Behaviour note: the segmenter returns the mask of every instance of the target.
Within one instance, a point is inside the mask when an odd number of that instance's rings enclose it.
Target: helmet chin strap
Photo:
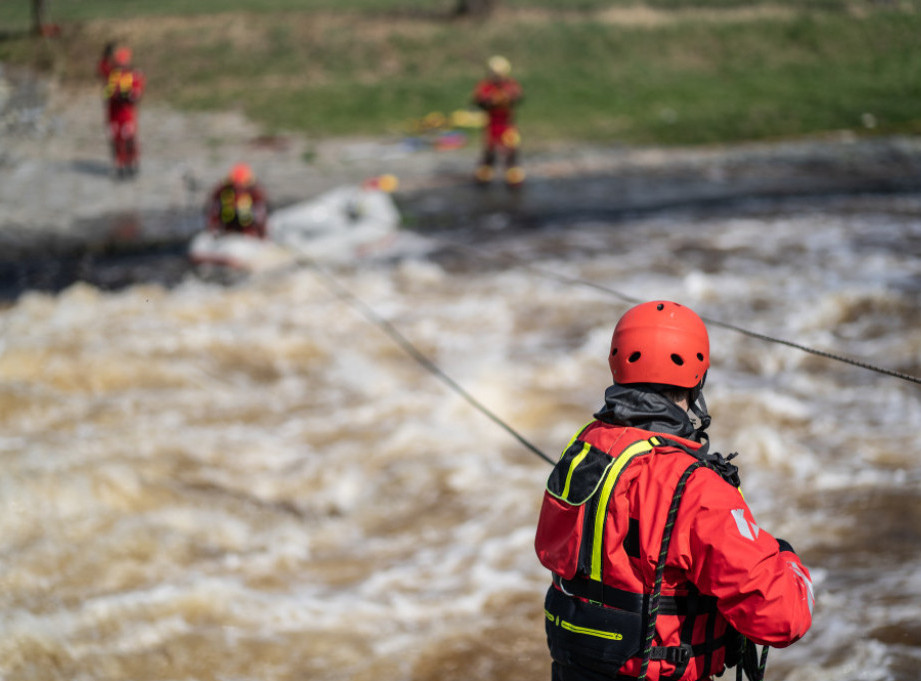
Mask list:
[[[705,373],[701,380],[695,387],[690,390],[688,411],[692,424],[695,429],[695,434],[698,441],[702,443],[704,453],[709,445],[709,439],[706,431],[711,422],[711,418],[708,412],[705,400],[702,392],[707,374]]]

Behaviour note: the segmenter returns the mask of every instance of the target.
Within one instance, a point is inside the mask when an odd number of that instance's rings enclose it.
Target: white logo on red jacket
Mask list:
[[[745,538],[754,541],[757,537],[761,529],[753,522],[746,520],[744,513],[744,509],[733,509],[731,513],[735,521],[741,535]]]
[[[805,573],[801,567],[792,561],[787,561],[787,564],[802,584],[806,593],[807,602],[810,614],[811,615],[813,613],[815,600],[813,584],[810,578]]]

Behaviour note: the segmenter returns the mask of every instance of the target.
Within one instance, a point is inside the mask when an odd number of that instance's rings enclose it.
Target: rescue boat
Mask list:
[[[269,240],[239,233],[203,231],[194,237],[189,246],[188,255],[193,265],[201,271],[221,269],[243,272],[261,272],[292,264],[295,260],[295,255],[279,245]]]
[[[335,264],[342,264],[386,252],[396,239],[400,222],[400,214],[390,194],[376,187],[358,186],[343,186],[331,190],[312,199],[287,206],[271,213],[267,225],[267,239],[236,233],[217,233],[203,230],[189,244],[189,258],[196,267],[205,270],[217,268],[256,273],[292,265],[303,259]]]
[[[390,194],[380,188],[363,186],[343,186],[331,190],[314,199],[280,209],[269,216],[268,231],[271,240],[302,257],[329,263],[345,263],[384,252],[396,239],[400,222],[400,214]]]

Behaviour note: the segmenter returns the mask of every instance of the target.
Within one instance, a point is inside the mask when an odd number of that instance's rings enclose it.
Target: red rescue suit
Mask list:
[[[648,608],[670,507],[684,471],[697,462],[701,444],[682,438],[595,420],[573,438],[547,482],[534,546],[541,563],[554,573],[545,604],[548,641],[555,664],[586,671],[582,678],[638,677],[641,673]],[[801,638],[810,627],[814,600],[810,575],[797,556],[757,525],[739,489],[710,467],[699,467],[687,477],[668,547],[654,637],[646,679],[697,680],[722,672],[728,662],[734,665],[741,634],[761,645],[784,647]]]
[[[485,110],[488,116],[485,143],[488,148],[516,148],[518,144],[518,133],[514,123],[514,108],[523,97],[522,89],[518,82],[511,78],[505,78],[500,80],[492,79],[485,79],[478,84],[472,97],[476,105]]]
[[[104,83],[108,84],[108,79],[113,67],[112,59],[110,55],[104,55],[97,64],[97,73]]]
[[[503,154],[507,170],[512,169],[519,174],[517,154],[520,144],[520,135],[514,121],[514,109],[523,98],[523,91],[518,82],[509,77],[484,79],[475,88],[472,98],[474,103],[486,112],[488,118],[484,132],[484,151],[478,176],[481,181],[488,181],[491,177],[497,154]],[[522,180],[513,174],[508,180],[516,185]]]
[[[230,181],[226,181],[213,190],[208,209],[208,229],[214,232],[231,232],[240,233],[259,238],[266,238],[268,207],[265,194],[261,187],[256,183],[246,186],[239,186]]]
[[[143,94],[145,86],[144,76],[138,71],[130,68],[115,66],[109,70],[105,91],[105,96],[108,103],[108,117],[109,135],[116,167],[120,172],[135,170],[138,162],[139,150],[137,139],[137,106]]]

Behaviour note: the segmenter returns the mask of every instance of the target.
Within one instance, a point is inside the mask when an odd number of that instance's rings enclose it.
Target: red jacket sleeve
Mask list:
[[[253,202],[254,230],[257,235],[264,238],[267,234],[267,220],[269,209],[267,196],[263,188],[257,184],[252,188]]]
[[[486,109],[489,105],[489,98],[490,100],[492,85],[487,81],[480,81],[475,87],[471,96],[472,102],[479,107]]]
[[[142,73],[138,71],[134,71],[133,74],[134,77],[132,87],[132,102],[138,102],[142,97],[146,88],[146,79]]]
[[[774,537],[758,526],[740,491],[708,470],[699,470],[689,481],[681,507],[696,509],[683,520],[690,525],[687,532],[678,533],[686,542],[681,551],[689,577],[701,592],[717,597],[719,610],[735,629],[758,644],[782,648],[800,639],[811,626],[814,595],[810,574],[796,554],[788,550],[782,551]]]
[[[103,57],[99,62],[97,66],[97,73],[102,80],[106,82],[112,70],[112,63],[109,58]]]
[[[205,206],[205,211],[207,226],[210,230],[215,230],[221,227],[221,200],[220,195],[226,185],[222,184],[214,188],[211,193]]]

